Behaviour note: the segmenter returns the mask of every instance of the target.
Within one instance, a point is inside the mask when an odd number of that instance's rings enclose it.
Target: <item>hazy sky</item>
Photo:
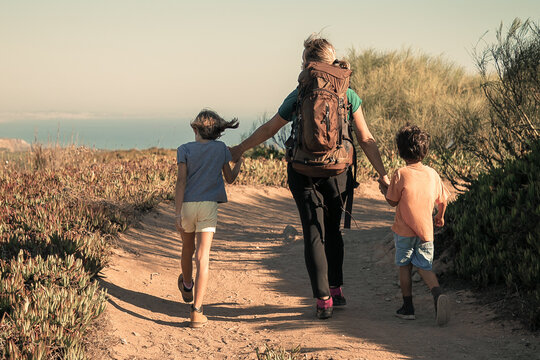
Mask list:
[[[481,36],[488,30],[487,39],[492,39],[495,30],[501,22],[508,26],[516,16],[538,21],[540,14],[540,0],[486,1],[386,0],[368,1],[293,1],[289,0],[253,1],[232,0],[227,1],[47,0],[0,0],[0,121],[31,113],[72,113],[74,117],[158,118],[193,117],[202,107],[210,107],[227,117],[234,116],[249,120],[264,113],[273,114],[287,94],[295,87],[301,61],[302,42],[310,33],[321,31],[335,45],[339,57],[346,55],[350,48],[388,50],[410,47],[434,55],[440,55],[474,72],[473,62],[469,54]]]

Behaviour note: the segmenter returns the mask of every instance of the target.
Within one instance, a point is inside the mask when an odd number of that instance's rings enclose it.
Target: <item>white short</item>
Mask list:
[[[183,203],[181,215],[182,217],[182,226],[185,232],[189,233],[194,232],[215,232],[217,224],[217,215],[218,203],[211,201],[203,201],[199,202],[189,202]]]

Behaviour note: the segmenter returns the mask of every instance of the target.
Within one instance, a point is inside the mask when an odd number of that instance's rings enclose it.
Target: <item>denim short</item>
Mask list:
[[[396,251],[395,260],[396,265],[401,266],[407,266],[410,262],[414,266],[423,270],[430,271],[432,270],[432,266],[434,251],[434,246],[432,241],[427,242],[423,241],[417,236],[409,237],[405,237],[394,233],[394,239]]]

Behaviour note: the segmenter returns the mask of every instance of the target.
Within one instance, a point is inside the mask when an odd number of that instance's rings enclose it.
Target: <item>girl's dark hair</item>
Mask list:
[[[396,143],[398,148],[399,154],[404,160],[415,161],[415,162],[422,161],[428,153],[430,142],[430,135],[415,125],[406,125],[399,130],[396,135]]]
[[[191,127],[197,130],[201,138],[208,140],[214,140],[220,137],[226,128],[238,128],[239,124],[238,119],[234,118],[230,121],[226,121],[215,112],[207,109],[203,109],[191,123]]]

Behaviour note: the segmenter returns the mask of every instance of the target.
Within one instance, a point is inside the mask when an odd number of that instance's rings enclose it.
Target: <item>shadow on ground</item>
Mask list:
[[[393,212],[382,198],[356,197],[353,212],[353,229],[344,231],[345,250],[344,273],[344,289],[348,304],[343,308],[335,308],[334,316],[324,323],[328,330],[354,340],[356,344],[375,343],[391,352],[415,359],[523,359],[537,356],[533,348],[524,350],[516,336],[500,337],[501,332],[491,332],[490,325],[478,320],[474,307],[465,308],[447,327],[440,328],[435,325],[433,309],[430,298],[422,284],[415,285],[414,291],[418,299],[417,320],[406,322],[392,316],[401,303],[395,267],[388,249]],[[230,197],[230,202],[220,206],[218,230],[212,247],[211,260],[212,271],[226,270],[241,271],[255,266],[271,273],[275,281],[262,284],[260,290],[267,292],[269,297],[282,295],[305,299],[300,306],[279,306],[268,304],[238,305],[235,301],[206,304],[206,313],[212,321],[251,323],[259,328],[278,331],[320,326],[320,320],[315,318],[315,301],[311,297],[311,289],[304,262],[300,223],[295,204],[289,193],[281,191],[269,198],[263,190],[249,193],[248,199]],[[163,233],[158,230],[172,227],[174,211],[172,204],[162,204],[147,217],[139,229],[133,229],[134,235],[124,236],[122,247],[134,253],[149,254],[177,260],[180,252],[180,239],[172,232]],[[102,279],[101,284],[114,297],[149,311],[175,317],[186,312],[188,305],[158,297],[124,289]],[[110,300],[111,305],[134,316],[172,327],[186,326],[186,322],[170,322],[146,318],[127,309]],[[283,231],[288,224],[298,230],[300,236],[293,240],[284,238]],[[248,220],[257,226],[245,226]]]

